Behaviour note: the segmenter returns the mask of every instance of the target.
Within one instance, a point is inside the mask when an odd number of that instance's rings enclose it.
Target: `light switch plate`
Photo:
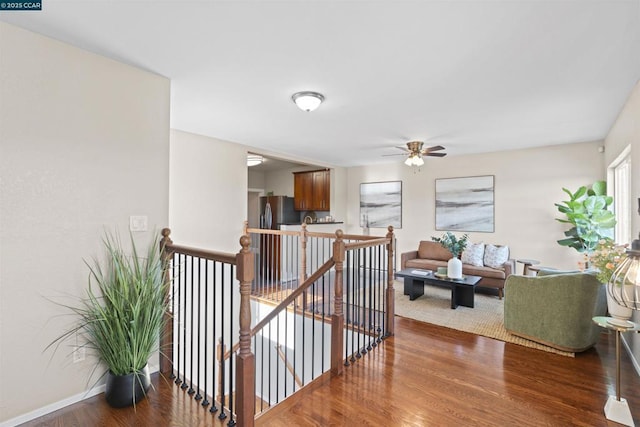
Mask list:
[[[139,215],[137,216],[130,216],[130,231],[135,232],[142,232],[147,231],[148,227],[148,216]]]

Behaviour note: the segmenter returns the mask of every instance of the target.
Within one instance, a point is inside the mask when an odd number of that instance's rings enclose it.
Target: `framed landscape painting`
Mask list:
[[[494,175],[458,178],[436,179],[435,198],[435,208],[436,230],[451,231],[494,232]]]
[[[366,228],[386,228],[390,225],[397,229],[401,228],[402,222],[402,181],[391,181],[387,182],[360,183],[360,226]]]

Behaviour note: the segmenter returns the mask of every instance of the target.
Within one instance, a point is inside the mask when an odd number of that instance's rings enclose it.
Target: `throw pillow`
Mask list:
[[[469,242],[466,247],[462,254],[461,261],[466,264],[481,267],[484,265],[483,260],[485,250],[485,246],[482,242],[478,243],[473,243]]]
[[[500,268],[508,260],[509,254],[509,250],[508,246],[496,246],[491,244],[487,244],[485,248],[484,257],[484,265],[489,267],[496,268]]]

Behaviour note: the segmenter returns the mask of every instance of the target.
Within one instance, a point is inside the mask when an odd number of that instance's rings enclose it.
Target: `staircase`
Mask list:
[[[220,253],[176,245],[170,240],[170,229],[163,230],[162,249],[167,268],[167,278],[172,284],[170,296],[172,309],[161,342],[166,357],[162,360],[161,371],[172,378],[174,382],[220,420],[228,420],[228,425],[252,426],[256,416],[287,398],[323,375],[341,375],[344,369],[375,349],[382,340],[393,333],[393,270],[394,238],[392,226],[385,237],[344,235],[339,229],[335,234],[298,232],[244,228],[247,232],[240,240],[242,248],[236,255]]]

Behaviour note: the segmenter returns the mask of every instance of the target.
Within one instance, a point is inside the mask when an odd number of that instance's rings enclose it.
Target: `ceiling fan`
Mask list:
[[[383,155],[387,156],[406,155],[407,157],[405,164],[409,166],[422,166],[424,163],[423,156],[442,157],[446,156],[446,153],[438,152],[445,149],[445,147],[439,145],[426,148],[423,148],[424,143],[420,141],[411,141],[406,143],[406,147],[395,147],[405,152],[401,154],[397,154]]]

